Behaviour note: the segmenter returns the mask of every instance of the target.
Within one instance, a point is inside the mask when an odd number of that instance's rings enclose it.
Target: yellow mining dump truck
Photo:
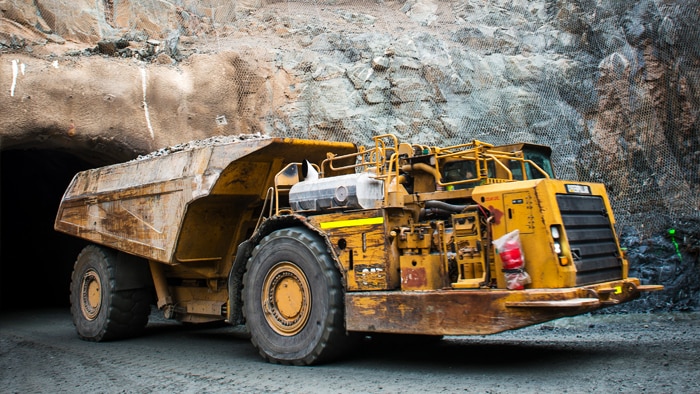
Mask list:
[[[310,364],[335,358],[357,336],[387,333],[432,337],[498,333],[635,299],[640,292],[661,289],[628,277],[628,264],[616,238],[612,213],[604,185],[554,179],[548,147],[524,143],[496,147],[479,141],[443,148],[401,143],[392,135],[375,136],[373,148],[346,143],[263,137],[205,144],[177,152],[77,173],[63,197],[54,228],[92,242],[78,256],[72,277],[71,291],[72,315],[80,337],[94,342],[135,335],[146,326],[152,300],[167,318],[196,323],[218,321],[247,325],[253,344],[266,360],[288,364]]]

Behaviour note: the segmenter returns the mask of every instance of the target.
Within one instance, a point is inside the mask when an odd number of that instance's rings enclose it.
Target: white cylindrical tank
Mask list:
[[[358,209],[362,208],[367,209],[380,207],[384,194],[383,181],[374,178],[368,173],[359,173],[312,180],[306,180],[293,185],[289,193],[289,199],[291,208],[296,211],[319,211],[327,209],[334,209],[343,208]]]

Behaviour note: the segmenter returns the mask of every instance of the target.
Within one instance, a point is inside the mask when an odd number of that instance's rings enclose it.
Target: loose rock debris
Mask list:
[[[265,135],[259,134],[244,134],[220,136],[216,136],[204,139],[191,141],[169,147],[162,148],[153,152],[143,155],[138,156],[134,161],[144,160],[167,155],[177,152],[191,150],[204,147],[229,144],[242,141],[258,139],[266,139],[272,137]]]

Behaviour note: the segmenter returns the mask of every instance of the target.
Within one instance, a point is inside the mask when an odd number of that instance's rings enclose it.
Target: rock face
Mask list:
[[[112,1],[0,0],[0,70],[3,148],[39,144],[124,159],[159,148],[198,138],[242,132],[370,143],[371,136],[390,132],[409,142],[445,145],[477,139],[496,143],[519,140],[552,145],[559,177],[605,182],[608,187],[624,240],[637,250],[648,242],[664,244],[662,259],[684,262],[697,278],[698,240],[700,211],[700,26],[697,22],[700,8],[696,0],[616,2],[584,0],[462,0],[452,1],[416,0],[379,2],[339,0],[317,2],[209,1],[154,2],[137,0]],[[671,241],[662,235],[673,226],[685,240],[680,255],[666,249]],[[639,270],[645,279],[658,280],[666,268],[655,260]],[[684,286],[690,305],[699,305],[697,279]]]

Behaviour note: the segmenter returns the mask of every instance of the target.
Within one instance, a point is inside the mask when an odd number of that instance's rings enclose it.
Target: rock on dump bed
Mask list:
[[[133,161],[144,160],[167,155],[177,152],[190,150],[204,147],[229,144],[247,140],[272,138],[269,136],[258,134],[240,134],[236,135],[216,136],[204,139],[191,141],[160,149],[145,155],[139,156]]]

